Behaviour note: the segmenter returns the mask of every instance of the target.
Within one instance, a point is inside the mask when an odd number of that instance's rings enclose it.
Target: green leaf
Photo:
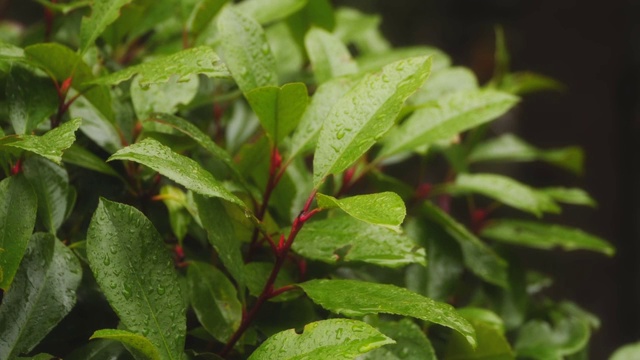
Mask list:
[[[521,95],[543,91],[561,91],[566,88],[563,84],[552,78],[542,75],[530,72],[518,72],[505,75],[499,87],[500,90],[514,94]]]
[[[98,37],[106,28],[106,27],[117,19],[120,13],[120,8],[132,1],[133,0],[95,0],[92,5],[92,12],[90,17],[83,17],[80,30],[80,48],[79,50],[81,54],[85,53],[89,47],[93,44]]]
[[[252,18],[245,15],[230,7],[226,7],[221,13],[218,20],[218,27],[223,57],[234,79],[244,94],[256,88],[268,86],[277,86],[278,82],[275,59],[272,53],[263,30],[259,24]]]
[[[304,67],[306,61],[303,46],[297,42],[296,33],[288,26],[286,22],[278,22],[265,29],[265,33],[270,47],[274,55],[276,61],[278,77],[281,82],[285,83],[295,81],[299,81],[301,69]]]
[[[305,37],[305,46],[310,59],[311,65],[317,84],[323,83],[333,78],[345,75],[355,74],[359,71],[356,63],[352,58],[350,53],[346,46],[335,36],[322,28],[312,27],[307,33]]]
[[[25,54],[30,61],[32,61],[47,72],[50,76],[60,83],[72,77],[71,87],[81,94],[109,121],[113,121],[114,115],[111,103],[111,96],[109,90],[103,86],[96,86],[89,84],[95,78],[91,69],[78,54],[67,47],[57,43],[41,43],[29,46],[24,49]]]
[[[246,94],[247,99],[260,121],[267,135],[276,144],[280,144],[284,138],[290,134],[297,126],[301,117],[305,110],[309,101],[306,86],[302,83],[291,83],[280,87],[261,87],[252,90]]]
[[[584,156],[582,150],[578,147],[572,147],[544,150],[539,149],[525,142],[513,134],[505,134],[496,138],[484,142],[475,147],[467,159],[471,162],[492,161],[509,161],[524,162],[538,160],[544,161],[577,174],[583,173],[583,160]]]
[[[147,138],[140,142],[129,146],[120,150],[111,156],[107,161],[118,160],[127,160],[137,162],[146,166],[156,171],[174,181],[182,185],[196,193],[210,197],[218,197],[238,205],[243,208],[247,206],[237,197],[230,192],[207,171],[196,162],[188,157],[173,152],[169,147],[165,146],[153,139]]]
[[[90,6],[92,3],[92,1],[86,0],[77,0],[71,3],[56,3],[50,2],[46,0],[35,0],[40,4],[48,8],[66,15],[74,10],[84,7]]]
[[[293,158],[299,154],[310,149],[314,146],[323,123],[336,102],[346,94],[354,86],[354,81],[347,78],[339,78],[325,82],[319,86],[313,96],[309,105],[303,115],[298,126],[295,130],[292,136],[290,148],[290,158]]]
[[[120,134],[121,134],[115,123],[111,121],[88,101],[83,97],[79,97],[73,102],[69,108],[69,116],[81,118],[83,120],[80,129],[86,136],[109,153],[113,153],[124,146]]]
[[[90,339],[109,339],[116,340],[127,346],[127,348],[134,350],[134,353],[140,353],[145,359],[154,360],[160,360],[161,358],[157,347],[148,339],[142,335],[123,330],[111,329],[102,329],[94,332]]]
[[[130,206],[101,199],[92,219],[87,234],[87,253],[89,264],[99,286],[124,326],[131,332],[147,337],[159,349],[161,359],[182,359],[186,329],[185,305],[172,260],[165,250],[162,238],[153,225],[142,213]]]
[[[366,223],[347,216],[341,216],[307,223],[298,234],[292,248],[297,253],[307,258],[323,261],[329,263],[359,261],[389,267],[399,267],[414,263],[426,266],[424,249],[416,245],[413,240],[406,236],[382,227]]]
[[[596,208],[597,204],[593,198],[585,191],[581,189],[577,188],[555,187],[549,187],[547,188],[538,189],[538,191],[550,196],[554,200],[558,202],[575,205],[582,205]]]
[[[415,47],[410,47],[391,49],[386,50],[382,52],[376,52],[359,57],[357,61],[361,71],[371,71],[378,70],[387,65],[400,60],[412,57],[427,56],[432,56],[432,65],[431,70],[433,74],[449,66],[451,62],[449,56],[440,50],[432,47],[424,46],[413,46]]]
[[[97,339],[86,344],[80,347],[75,348],[73,352],[65,356],[65,360],[116,360],[133,360],[132,356],[122,344],[114,340],[101,339]]]
[[[429,75],[431,63],[431,59],[426,57],[402,60],[384,67],[381,71],[367,75],[350,91],[339,100],[332,109],[322,127],[319,138],[314,159],[314,184],[317,188],[327,175],[339,173],[347,168],[362,155],[391,127],[405,100],[421,86]]]
[[[618,348],[611,356],[608,360],[632,360],[636,359],[640,357],[640,341],[635,343],[627,344]]]
[[[63,153],[62,158],[63,162],[81,167],[121,179],[120,175],[102,159],[90,151],[76,144],[73,144]]]
[[[380,31],[379,26],[382,19],[380,15],[373,15],[365,14],[355,9],[343,7],[336,9],[335,15],[336,21],[334,34],[347,44],[353,43],[356,47],[361,55],[374,54],[383,54],[391,50],[391,45],[384,37]],[[381,65],[385,65],[399,59],[405,58],[411,56],[401,56]]]
[[[12,66],[9,74],[6,80],[6,95],[8,103],[7,107],[9,119],[16,134],[30,134],[36,127],[50,116],[57,110],[58,104],[58,97],[55,88],[50,80],[36,75],[20,66]]]
[[[39,354],[34,356],[26,357],[18,357],[17,360],[54,360],[58,359],[58,358],[52,355],[45,353],[41,353]]]
[[[392,285],[373,283],[351,280],[312,280],[296,285],[302,288],[313,301],[329,311],[350,316],[363,316],[369,314],[385,313],[412,317],[442,325],[450,328],[462,334],[473,347],[476,343],[475,332],[469,322],[459,315],[451,305],[444,303],[440,303],[405,289]]]
[[[458,242],[461,248],[465,265],[475,274],[484,280],[495,285],[506,288],[508,283],[507,262],[501,258],[488,246],[449,215],[433,204],[429,202],[424,202],[422,209],[427,217],[444,228],[444,230]]]
[[[452,67],[433,72],[429,79],[408,101],[413,104],[420,105],[436,100],[446,95],[461,91],[470,91],[478,89],[478,82],[473,72],[467,68],[461,67]]]
[[[189,297],[193,308],[199,321],[209,333],[221,342],[226,342],[233,333],[239,326],[242,319],[242,305],[237,297],[237,292],[235,287],[223,273],[216,268],[208,264],[200,262],[191,262],[188,267],[187,278],[189,286]]]
[[[396,322],[384,321],[376,324],[377,329],[387,336],[396,341],[396,344],[392,344],[372,351],[365,354],[357,359],[366,360],[397,360],[406,359],[437,360],[435,353],[430,342],[418,325],[409,319],[403,319]]]
[[[152,60],[138,65],[131,66],[117,72],[92,80],[90,83],[108,85],[116,85],[131,78],[136,74],[138,83],[142,88],[146,88],[152,84],[159,84],[166,83],[173,79],[180,83],[189,80],[193,75],[202,74],[212,78],[227,78],[231,76],[227,68],[212,48],[205,46],[201,46],[176,52],[170,55]]]
[[[75,141],[75,131],[80,127],[81,119],[77,118],[62,124],[58,127],[49,131],[41,136],[29,135],[25,135],[19,140],[4,145],[17,148],[29,151],[42,156],[58,164],[62,162],[62,155],[63,151],[71,146]]]
[[[169,220],[172,231],[178,241],[181,245],[188,231],[188,227],[192,219],[192,217],[185,207],[187,200],[186,194],[179,188],[169,185],[165,185],[160,189],[159,196],[167,208],[169,213]]]
[[[374,194],[360,195],[339,199],[326,195],[318,193],[316,199],[320,208],[332,208],[337,207],[356,219],[377,225],[383,226],[393,230],[400,231],[400,227],[406,215],[406,208],[403,200],[396,193],[390,192],[383,192]]]
[[[307,4],[308,0],[245,0],[235,6],[234,10],[240,13],[251,17],[261,24],[265,24],[277,21],[285,18],[301,9]]]
[[[209,198],[196,195],[194,198],[200,219],[208,235],[208,240],[217,252],[221,261],[229,272],[238,283],[244,283],[244,262],[240,247],[241,243],[237,239],[232,221],[222,201],[216,198]]]
[[[394,344],[393,340],[387,337],[368,324],[361,321],[346,319],[332,319],[314,322],[306,325],[300,335],[293,329],[283,331],[274,335],[269,338],[250,355],[249,360],[284,360],[303,359],[313,360],[336,359],[354,359],[359,355],[388,344]]]
[[[198,35],[209,26],[209,24],[229,0],[200,0],[194,7],[187,21],[186,27],[193,38],[197,38]]]
[[[197,94],[198,90],[199,82],[197,75],[188,75],[187,79],[179,82],[177,78],[170,78],[167,83],[155,84],[148,84],[144,89],[139,81],[140,77],[136,77],[131,84],[130,92],[133,105],[136,114],[139,119],[146,119],[152,112],[170,113],[174,113],[178,110],[179,106],[189,104]]]
[[[31,184],[38,198],[38,219],[47,231],[55,235],[65,219],[68,206],[68,200],[69,194],[72,190],[69,186],[69,178],[65,169],[48,161],[41,157],[30,157],[24,163],[23,167],[24,175]]]
[[[501,319],[493,313],[484,309],[469,308],[459,309],[459,313],[469,321],[476,330],[478,346],[474,349],[467,343],[463,337],[456,333],[452,334],[451,338],[447,344],[444,359],[449,360],[483,360],[487,359],[496,360],[511,360],[515,359],[515,355],[504,335],[504,330],[501,328],[502,324]]]
[[[12,285],[5,293],[0,311],[0,353],[12,358],[20,354],[29,352],[71,311],[76,301],[76,289],[80,283],[82,271],[80,263],[70,250],[50,234],[38,233],[32,236],[27,250]]]
[[[416,111],[399,126],[388,134],[383,141],[383,146],[378,157],[386,157],[407,151],[414,150],[419,147],[441,140],[447,140],[460,133],[495,119],[502,115],[517,103],[518,98],[512,95],[491,90],[473,90],[452,93],[433,101]]]
[[[507,205],[523,211],[529,212],[539,217],[545,212],[558,213],[560,209],[551,196],[536,190],[515,180],[505,176],[494,174],[459,174],[454,183],[447,185],[447,191],[453,194],[457,194],[478,193],[494,199]]]
[[[492,221],[483,228],[481,235],[488,238],[499,241],[524,246],[543,249],[550,249],[557,246],[567,250],[574,250],[581,249],[599,252],[609,256],[613,256],[615,252],[614,247],[603,239],[586,233],[578,229],[557,225],[521,220],[512,220],[502,219]]]
[[[32,188],[27,180],[22,176],[15,176],[6,178],[0,182],[0,288],[4,290],[8,289],[12,282],[28,244],[35,225],[37,209],[37,198]]]
[[[519,358],[522,357],[539,360],[556,359],[563,359],[565,355],[570,355],[579,351],[587,345],[591,334],[588,323],[583,320],[572,317],[564,317],[554,322],[553,326],[546,322],[538,320],[531,320],[521,327],[515,342],[514,348]]]

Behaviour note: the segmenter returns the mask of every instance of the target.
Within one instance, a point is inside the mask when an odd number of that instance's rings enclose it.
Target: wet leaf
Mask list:
[[[321,84],[333,78],[357,73],[358,69],[356,62],[353,60],[349,51],[345,45],[338,38],[322,28],[312,27],[307,33],[305,37],[305,47],[309,56],[316,83]]]
[[[589,340],[591,333],[588,323],[583,320],[573,317],[565,317],[556,321],[552,324],[539,320],[532,320],[523,325],[519,331],[514,347],[518,357],[524,357],[537,360],[558,359],[563,359],[565,355],[570,355],[579,351],[586,346]]]
[[[274,335],[269,338],[250,355],[249,360],[270,360],[303,359],[313,360],[336,359],[354,359],[359,355],[388,344],[394,344],[393,340],[387,337],[368,324],[361,321],[346,319],[331,319],[314,322],[305,326],[301,334],[296,333],[294,329],[284,331]]]
[[[302,288],[313,301],[329,311],[348,316],[363,316],[369,314],[385,313],[412,317],[442,325],[461,333],[472,346],[476,346],[475,332],[469,322],[459,315],[451,305],[438,302],[397,286],[351,280],[312,280],[296,285]]]
[[[230,0],[200,0],[195,4],[187,22],[186,27],[193,38],[197,38],[200,33],[204,30],[219,12],[222,8]]]
[[[318,193],[316,197],[319,208],[339,208],[351,216],[359,220],[373,224],[383,226],[396,231],[401,231],[400,227],[406,215],[406,208],[403,200],[396,193],[390,192],[384,192],[375,194],[361,195],[338,199],[327,195]]]
[[[596,207],[597,205],[594,199],[585,191],[581,189],[577,188],[555,187],[550,187],[546,188],[542,188],[537,190],[541,192],[550,196],[557,202],[575,205],[582,205],[592,207]]]
[[[54,86],[50,79],[37,76],[23,67],[19,66],[12,66],[6,81],[6,94],[8,102],[8,117],[16,134],[30,134],[38,125],[44,121],[56,111],[58,107],[58,97]]]
[[[81,167],[121,179],[121,176],[101,158],[96,155],[92,152],[76,144],[72,144],[69,148],[65,150],[62,156],[62,159],[64,163],[75,165]]]
[[[478,88],[478,82],[473,72],[467,68],[461,67],[444,68],[439,71],[435,70],[426,83],[408,100],[411,104],[415,104],[418,108],[422,105],[440,98],[448,94],[463,91],[470,91]]]
[[[515,355],[509,343],[505,337],[502,321],[497,315],[488,310],[479,308],[464,308],[459,310],[459,313],[469,321],[476,330],[478,346],[474,349],[467,343],[463,337],[458,334],[454,333],[447,344],[444,359],[449,360],[482,360],[486,359],[499,360],[511,360],[515,359]]]
[[[352,89],[338,101],[329,113],[321,129],[314,159],[314,184],[317,188],[328,175],[340,173],[346,169],[369,149],[391,127],[405,100],[423,84],[430,72],[431,60],[427,57],[405,59],[386,66],[379,72],[368,74]]]
[[[80,53],[84,53],[95,41],[106,28],[106,27],[117,19],[120,13],[120,8],[132,1],[133,0],[97,0],[92,3],[91,9],[92,7],[91,17],[83,17],[80,32]]]
[[[157,112],[173,114],[178,110],[179,106],[189,104],[197,94],[199,81],[197,75],[187,75],[183,81],[180,81],[176,78],[171,78],[165,83],[158,83],[148,84],[144,87],[141,85],[139,76],[135,78],[131,84],[130,92],[134,109],[138,119],[147,119],[151,113]]]
[[[396,322],[386,321],[382,321],[376,324],[377,329],[390,338],[396,341],[396,344],[391,344],[364,354],[358,359],[367,360],[399,360],[403,359],[410,360],[414,359],[429,360],[437,360],[435,353],[429,340],[417,324],[409,319],[403,319]]]
[[[42,136],[30,135],[24,135],[18,140],[4,145],[17,148],[29,151],[42,156],[58,164],[61,164],[63,151],[70,147],[75,141],[75,131],[80,127],[81,119],[77,118],[62,124],[58,127],[49,131]]]
[[[118,315],[122,323],[130,332],[144,336],[159,350],[161,359],[182,359],[186,330],[185,306],[178,280],[171,258],[165,248],[161,237],[153,225],[141,212],[130,206],[101,199],[90,225],[87,235],[87,254],[92,271],[109,303]]]
[[[123,330],[111,329],[102,329],[94,332],[90,339],[110,339],[119,341],[130,349],[132,349],[134,353],[142,355],[145,359],[154,360],[160,360],[161,358],[158,349],[147,338],[142,335]]]
[[[308,0],[246,0],[236,5],[235,10],[243,14],[250,16],[261,24],[266,24],[283,19],[296,12],[307,4]]]

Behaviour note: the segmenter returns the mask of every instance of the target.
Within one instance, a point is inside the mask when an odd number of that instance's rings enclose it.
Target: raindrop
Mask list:
[[[339,129],[336,134],[336,138],[339,140],[343,138],[345,135],[345,130],[343,129]]]
[[[114,245],[110,245],[109,249],[111,253],[112,254],[116,254],[117,250],[117,247]]]
[[[122,291],[122,295],[124,296],[126,300],[129,300],[131,298],[132,294],[131,288],[130,285],[126,284],[124,284],[124,287]]]
[[[109,286],[111,289],[115,289],[117,287],[117,283],[115,281],[111,281],[113,282],[110,282]]]
[[[103,263],[105,266],[109,266],[111,262],[110,258],[108,257],[110,256],[105,256],[103,260]]]
[[[269,54],[270,53],[270,49],[268,44],[266,43],[264,43],[261,48],[262,53],[265,55]]]
[[[161,286],[159,286],[158,285],[157,290],[158,295],[163,295],[165,292],[165,288]]]

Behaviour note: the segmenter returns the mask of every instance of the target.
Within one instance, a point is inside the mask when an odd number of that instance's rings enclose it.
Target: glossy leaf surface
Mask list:
[[[556,247],[560,247],[566,250],[576,250],[581,249],[599,252],[609,256],[614,255],[615,251],[614,247],[604,240],[596,236],[586,233],[581,230],[564,226],[523,220],[513,220],[503,219],[491,221],[487,226],[482,229],[481,235],[488,238],[502,242],[542,249],[550,249]]]
[[[4,290],[8,289],[12,282],[28,244],[35,225],[37,209],[37,197],[28,181],[22,176],[13,176],[0,181],[0,288]]]
[[[94,332],[90,339],[109,339],[116,340],[127,346],[128,348],[133,350],[134,353],[142,355],[145,359],[154,360],[160,360],[161,358],[158,349],[147,338],[142,335],[123,330],[111,329],[102,329]]]
[[[5,145],[29,151],[42,156],[58,164],[61,164],[63,151],[71,146],[75,140],[75,131],[80,127],[81,119],[77,118],[64,123],[58,127],[49,131],[42,136],[30,135],[24,135],[20,140],[6,144]]]
[[[327,175],[339,173],[346,169],[361,156],[391,127],[405,100],[422,85],[430,73],[431,61],[427,56],[402,60],[386,66],[379,72],[368,74],[352,89],[340,99],[331,110],[321,129],[313,165],[314,183],[317,188]]]
[[[296,128],[308,104],[308,96],[306,86],[302,83],[291,83],[280,87],[263,87],[255,89],[246,94],[246,96],[252,108],[257,115],[267,135],[273,141],[278,144]]]
[[[80,52],[84,53],[95,41],[106,28],[110,24],[116,20],[120,14],[120,8],[132,1],[133,0],[97,0],[92,3],[92,11],[90,16],[83,18],[80,30]]]
[[[463,337],[458,334],[454,333],[448,343],[445,354],[444,359],[451,360],[482,360],[486,359],[499,360],[515,360],[515,355],[509,343],[505,337],[502,323],[500,318],[489,310],[477,308],[465,308],[459,310],[459,313],[469,321],[476,330],[478,346],[474,349],[467,343]]]
[[[361,321],[346,319],[331,319],[311,323],[305,326],[301,334],[296,333],[294,329],[284,331],[276,334],[266,340],[248,359],[253,360],[281,360],[306,359],[313,360],[336,359],[353,359],[362,354],[385,345],[395,343],[392,339],[387,337],[368,324]]]
[[[246,0],[236,5],[236,10],[240,13],[245,14],[253,18],[261,24],[264,24],[285,18],[299,10],[306,5],[309,0]]]
[[[440,303],[405,289],[391,285],[365,282],[352,280],[312,280],[296,285],[302,288],[313,301],[329,311],[349,316],[363,316],[369,314],[385,313],[413,317],[445,326],[455,330],[462,334],[473,347],[476,343],[475,334],[472,326],[462,317],[456,311],[450,304]]]
[[[45,228],[49,232],[55,235],[65,219],[67,210],[69,205],[69,193],[74,190],[69,188],[69,178],[65,169],[41,157],[31,157],[24,162],[23,169],[25,177],[29,180],[38,198],[38,217],[39,221]]]
[[[396,341],[396,344],[391,344],[364,354],[358,359],[367,360],[399,360],[406,359],[437,360],[434,349],[432,347],[430,342],[419,326],[409,319],[403,319],[397,322],[383,321],[376,324],[377,329],[387,336]]]
[[[186,325],[185,306],[178,280],[172,261],[164,247],[162,239],[153,225],[145,216],[133,207],[101,199],[90,225],[87,235],[87,254],[92,271],[102,291],[128,331],[145,336],[159,349],[161,359],[181,359],[184,348]]]
[[[317,84],[323,83],[333,78],[345,75],[355,74],[358,70],[357,64],[352,58],[350,53],[346,46],[338,38],[322,28],[313,27],[307,33],[305,37],[305,46],[310,59],[312,68]]]
[[[416,245],[413,240],[406,236],[382,227],[366,223],[347,216],[340,216],[307,223],[299,233],[293,245],[293,250],[304,257],[330,263],[349,262],[353,261],[364,262],[389,267],[399,267],[414,263],[426,265],[424,249]]]
[[[207,171],[196,162],[189,158],[174,152],[168,147],[153,139],[148,138],[140,142],[129,146],[120,150],[111,156],[107,161],[118,160],[127,160],[137,162],[157,171],[161,174],[175,181],[196,193],[210,197],[219,197],[245,208],[244,203],[229,191]]]
[[[406,208],[403,200],[396,193],[390,192],[383,192],[374,194],[360,195],[339,199],[323,194],[317,194],[317,200],[319,208],[339,208],[349,215],[362,221],[400,231],[400,227],[406,215]]]
[[[9,358],[20,354],[29,352],[71,311],[76,301],[76,289],[80,283],[82,271],[80,263],[70,250],[50,234],[38,233],[32,236],[27,250],[12,285],[4,295],[3,302],[0,308],[0,354],[4,354]]]
[[[526,323],[520,330],[514,346],[515,351],[519,357],[525,357],[538,360],[553,359],[562,359],[565,355],[570,355],[579,351],[588,343],[590,332],[588,324],[582,320],[572,317],[567,317],[559,320],[552,325],[546,322],[539,320],[533,320]]]
[[[11,70],[6,80],[6,92],[8,103],[8,117],[16,134],[29,134],[41,123],[54,113],[57,109],[58,97],[54,86],[50,80],[36,75],[20,66],[12,66]]]

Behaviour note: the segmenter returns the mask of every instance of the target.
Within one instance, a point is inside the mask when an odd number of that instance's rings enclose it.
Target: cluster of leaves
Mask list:
[[[594,201],[580,188],[533,188],[505,175],[477,171],[483,163],[544,161],[577,174],[582,170],[582,152],[575,147],[541,150],[510,133],[491,138],[488,123],[506,115],[527,92],[558,88],[555,81],[532,73],[510,73],[502,34],[499,30],[495,78],[481,87],[470,70],[452,65],[447,54],[426,46],[393,49],[378,31],[379,17],[346,8],[334,9],[328,0],[247,0],[237,3],[224,0],[155,1],[144,0],[41,1],[46,20],[26,29],[10,23],[0,23],[0,85],[5,89],[0,108],[0,287],[3,291],[0,313],[0,360],[32,355],[34,359],[51,359],[49,353],[69,359],[447,359],[582,358],[597,319],[571,302],[553,302],[541,292],[552,280],[520,266],[512,246],[590,250],[612,256],[614,249],[604,240],[572,228],[540,222],[544,214],[561,212],[560,204],[594,206]],[[516,219],[504,218],[503,206],[523,212]]]

